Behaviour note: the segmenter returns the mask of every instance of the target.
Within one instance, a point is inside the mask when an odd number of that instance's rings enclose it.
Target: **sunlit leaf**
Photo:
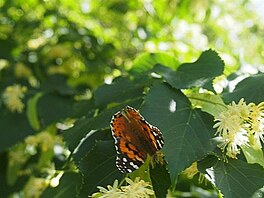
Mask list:
[[[188,97],[192,103],[195,107],[201,108],[201,110],[210,114],[214,116],[216,116],[220,113],[226,110],[227,107],[219,95],[208,94],[204,93],[203,94],[197,93],[191,93],[186,95],[188,96]]]
[[[263,151],[260,149],[255,149],[250,146],[244,145],[246,146],[241,146],[242,151],[246,158],[248,163],[251,164],[258,163],[260,165],[264,168],[264,158]]]

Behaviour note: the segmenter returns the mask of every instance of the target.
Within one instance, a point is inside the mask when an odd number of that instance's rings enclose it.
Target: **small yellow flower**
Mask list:
[[[25,86],[17,85],[16,84],[12,86],[8,86],[5,90],[3,94],[3,100],[6,105],[11,112],[15,112],[16,111],[19,113],[21,113],[23,110],[25,106],[22,101],[23,97],[24,99],[24,94],[27,90],[27,88]]]

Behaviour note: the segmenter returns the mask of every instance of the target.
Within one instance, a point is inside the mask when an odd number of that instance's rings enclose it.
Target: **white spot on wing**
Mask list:
[[[137,165],[132,162],[129,163],[133,168],[138,169],[139,167]]]

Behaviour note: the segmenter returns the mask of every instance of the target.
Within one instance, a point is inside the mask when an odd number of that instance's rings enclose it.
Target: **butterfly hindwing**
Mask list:
[[[128,142],[121,138],[117,138],[119,139],[116,139],[116,146],[117,152],[116,165],[119,170],[124,173],[128,173],[133,171],[139,168],[144,162],[144,155],[141,154],[143,153],[138,153],[137,149],[136,148],[132,143]]]

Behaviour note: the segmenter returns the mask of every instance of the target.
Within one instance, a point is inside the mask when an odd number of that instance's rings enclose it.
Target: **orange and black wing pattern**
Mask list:
[[[115,141],[115,145],[117,152],[116,164],[118,169],[123,173],[129,173],[139,168],[143,164],[149,154],[151,156],[163,147],[164,141],[161,133],[159,129],[151,125],[142,117],[138,111],[131,107],[127,106],[127,107],[120,111],[116,113],[113,117],[111,121],[111,128],[113,137]]]

